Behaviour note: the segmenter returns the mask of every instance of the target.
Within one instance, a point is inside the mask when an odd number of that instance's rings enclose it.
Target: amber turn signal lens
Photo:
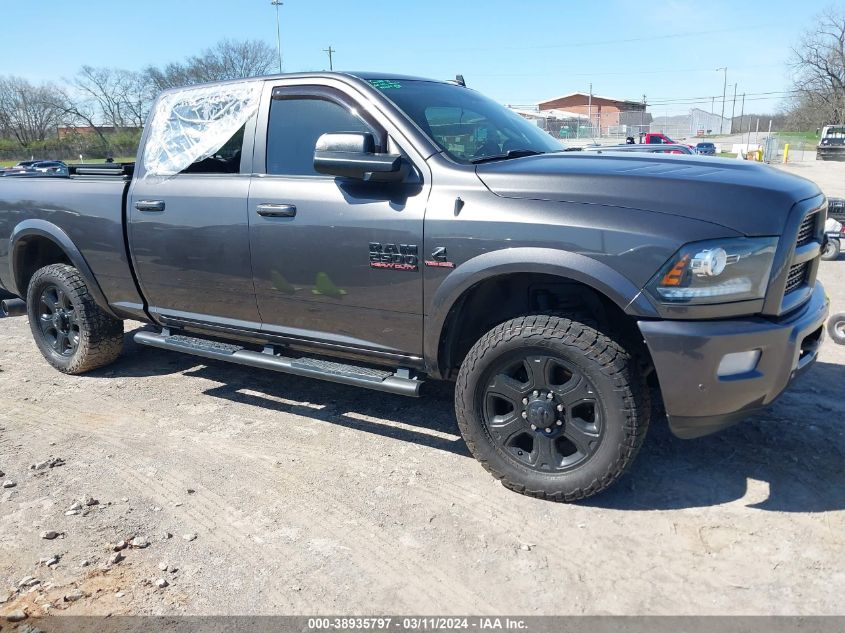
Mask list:
[[[683,274],[689,261],[689,255],[685,254],[682,258],[678,260],[675,264],[664,276],[661,282],[661,285],[666,286],[680,286],[683,279]]]

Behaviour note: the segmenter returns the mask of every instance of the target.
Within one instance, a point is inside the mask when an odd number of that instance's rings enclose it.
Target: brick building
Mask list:
[[[611,132],[620,126],[629,126],[636,127],[648,125],[651,120],[651,115],[647,113],[645,104],[637,101],[622,100],[579,92],[567,94],[538,103],[539,111],[556,110],[562,110],[583,115],[589,118],[592,126],[602,129],[599,134]]]

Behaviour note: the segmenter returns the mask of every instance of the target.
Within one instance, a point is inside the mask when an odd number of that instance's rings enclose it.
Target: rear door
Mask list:
[[[130,249],[141,287],[152,312],[165,323],[204,325],[229,328],[259,329],[260,321],[252,282],[247,205],[250,178],[248,162],[242,156],[251,154],[252,133],[244,134],[245,127],[256,124],[254,117],[210,157],[194,163],[177,175],[165,178],[143,178],[133,182],[128,203]],[[249,147],[244,147],[244,136]]]
[[[424,161],[417,160],[414,182],[388,184],[357,181],[317,174],[312,166],[316,140],[326,132],[371,132],[382,150],[403,151],[387,120],[361,103],[352,89],[344,86],[267,85],[256,133],[254,174],[248,205],[254,284],[264,330],[270,333],[356,348],[409,355],[422,353],[422,277],[420,257],[423,240],[424,211],[429,188]],[[406,253],[416,265],[401,269],[373,266],[370,252]]]

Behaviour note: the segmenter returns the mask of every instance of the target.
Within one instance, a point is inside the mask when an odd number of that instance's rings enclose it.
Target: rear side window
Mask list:
[[[323,133],[358,132],[375,132],[347,107],[335,102],[315,97],[299,97],[293,98],[273,99],[270,111],[267,141],[267,174],[302,176],[318,175],[313,166],[314,151],[317,140]]]
[[[181,173],[202,173],[225,174],[235,174],[240,173],[242,148],[244,136],[245,126],[241,126],[224,144],[212,152],[210,156],[196,161],[184,169]]]

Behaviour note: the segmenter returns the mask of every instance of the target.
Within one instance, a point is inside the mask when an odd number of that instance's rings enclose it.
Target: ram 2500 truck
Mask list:
[[[689,156],[564,153],[556,140],[514,113],[459,83],[374,74],[315,73],[273,76],[169,91],[157,98],[144,131],[136,162],[111,168],[73,167],[71,175],[0,179],[0,284],[24,301],[34,339],[47,361],[63,373],[83,373],[110,363],[121,353],[125,318],[149,323],[133,337],[142,345],[415,397],[425,379],[454,380],[457,423],[473,455],[509,488],[540,498],[571,501],[600,492],[622,475],[641,447],[651,415],[650,393],[660,393],[672,432],[687,439],[713,432],[771,403],[816,357],[829,304],[816,277],[827,202],[814,183],[760,164]]]

